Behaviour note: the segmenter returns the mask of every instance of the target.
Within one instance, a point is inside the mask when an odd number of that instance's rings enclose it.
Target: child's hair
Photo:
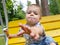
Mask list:
[[[40,6],[36,4],[32,4],[27,7],[31,6],[35,6],[40,8]]]
[[[27,11],[28,9],[28,8],[33,6],[39,8],[40,12],[40,15],[42,15],[42,10],[40,5],[34,4],[32,4],[28,6]]]

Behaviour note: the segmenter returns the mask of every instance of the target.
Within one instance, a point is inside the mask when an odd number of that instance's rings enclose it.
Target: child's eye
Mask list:
[[[38,15],[38,13],[34,12],[35,15]]]
[[[29,14],[32,12],[30,11],[28,12],[26,13]]]

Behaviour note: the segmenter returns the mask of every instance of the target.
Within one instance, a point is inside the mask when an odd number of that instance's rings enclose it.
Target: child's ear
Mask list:
[[[40,18],[41,20],[41,17]]]
[[[41,15],[40,18],[38,19],[41,19]]]

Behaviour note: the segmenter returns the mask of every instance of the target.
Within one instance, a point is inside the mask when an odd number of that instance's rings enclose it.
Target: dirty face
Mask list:
[[[38,23],[41,17],[40,13],[40,9],[38,7],[34,6],[30,7],[27,9],[26,17],[27,23],[32,24],[32,25]]]

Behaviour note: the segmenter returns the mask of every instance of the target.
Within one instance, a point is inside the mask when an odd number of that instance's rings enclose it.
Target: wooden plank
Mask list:
[[[42,24],[44,26],[45,30],[50,30],[60,28],[60,21],[56,22],[55,22]],[[20,21],[21,20],[9,23],[9,28],[12,27],[18,27],[19,26],[19,22],[23,23]],[[25,22],[24,20],[24,22],[23,25]]]
[[[49,23],[41,24],[43,25],[45,30],[51,30],[60,28],[60,21],[56,22]]]
[[[8,25],[9,25],[9,29],[10,27],[19,26],[19,23],[25,24],[26,22],[26,20],[24,18],[23,20],[11,21],[10,21]]]
[[[52,37],[60,36],[60,29],[56,29],[56,30],[47,31],[45,32],[47,36],[48,35]]]
[[[16,43],[14,44],[8,44],[11,45],[25,45],[25,43]]]
[[[21,37],[22,38],[14,38],[9,40],[9,45],[22,45],[20,44],[24,45],[25,43],[25,39]],[[59,45],[60,41],[60,37],[56,37],[54,38],[55,42],[57,42]],[[17,42],[17,40],[18,40],[18,41]],[[12,41],[13,41],[13,42],[12,43]]]
[[[21,37],[19,38],[14,38],[9,40],[9,45],[22,45],[20,44],[24,45],[25,43],[25,39]],[[58,45],[60,42],[60,37],[55,37],[54,39],[56,43],[57,41]],[[17,40],[18,40],[18,41],[17,42]]]
[[[9,28],[8,30],[10,34],[15,34],[19,32],[20,28],[18,27],[14,28]]]
[[[15,38],[9,39],[8,44],[14,44],[21,43],[25,43],[26,42],[25,38],[21,37],[17,38]]]
[[[58,45],[60,45],[60,42],[58,42]]]
[[[52,38],[56,41],[54,42],[60,42],[60,35],[59,37],[56,37]]]
[[[8,44],[11,45],[25,45],[25,43],[19,43],[21,44],[17,43],[19,44]],[[60,42],[57,44],[60,45]]]
[[[54,39],[56,43],[57,41],[58,45],[60,45],[60,35],[59,37],[55,37]]]
[[[55,15],[51,16],[48,16],[42,17],[41,21],[42,23],[51,22],[60,20],[60,15]]]

